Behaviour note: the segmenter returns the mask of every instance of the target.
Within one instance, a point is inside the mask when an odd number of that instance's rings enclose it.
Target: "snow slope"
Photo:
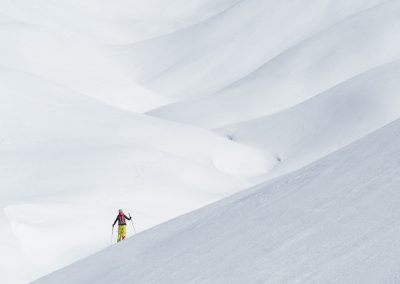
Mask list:
[[[39,284],[62,283],[272,283],[398,283],[400,279],[399,261],[400,249],[398,238],[400,233],[399,186],[400,120],[361,140],[300,170],[273,181],[266,183],[142,233],[124,243],[112,247],[34,282]]]
[[[248,53],[260,59],[261,65],[242,77],[229,83],[220,90],[202,97],[196,96],[191,100],[172,104],[150,112],[154,116],[214,129],[230,139],[274,153],[283,161],[273,175],[282,174],[301,167],[338,149],[394,120],[399,118],[398,79],[399,74],[400,44],[400,5],[398,1],[371,2],[349,1],[346,3],[336,2],[326,11],[328,2],[321,2],[319,8],[333,16],[324,18],[324,24],[318,25],[318,31],[307,29],[303,30],[307,35],[294,44],[277,52],[276,56],[264,62],[256,51],[250,48],[242,50],[241,60],[247,60]],[[274,35],[267,34],[270,27],[263,27],[263,31],[277,44],[283,41],[282,34]],[[298,29],[297,21],[284,24],[283,29]],[[243,65],[227,67],[228,73],[232,70],[242,70]],[[238,29],[238,38],[242,39],[250,36]],[[274,21],[269,18],[251,24],[263,26],[264,21]],[[204,65],[208,74],[213,67],[214,61],[211,65]],[[257,48],[262,38],[252,39]],[[166,44],[172,44],[173,39],[165,38]],[[161,78],[168,77],[170,70],[163,74]],[[221,77],[214,74],[216,79],[211,82],[217,82]],[[299,0],[298,5],[310,5]],[[182,68],[180,64],[175,64],[174,69]],[[271,25],[276,28],[278,24],[275,20]],[[227,18],[222,18],[221,22],[227,24]],[[225,35],[228,29],[219,31]],[[270,173],[263,179],[272,177]],[[277,6],[286,4],[280,1]],[[255,7],[246,11],[255,11]],[[233,55],[229,51],[225,56]]]
[[[400,117],[397,80],[400,70],[400,6],[398,1],[380,0],[245,0],[119,0],[113,1],[95,0],[0,0],[0,252],[0,283],[24,283],[110,245],[111,216],[121,207],[134,213],[136,225],[140,231],[249,187],[257,181],[269,179],[302,167],[346,145]],[[280,212],[293,205],[294,198],[275,207]],[[224,235],[228,244],[237,242]],[[165,256],[151,255],[148,261]],[[227,221],[227,232],[234,227]]]
[[[33,24],[48,27],[58,31],[62,30],[84,35],[86,38],[106,44],[128,44],[164,35],[196,24],[221,13],[240,0],[193,0],[189,1],[183,0],[172,0],[167,2],[162,0],[116,0],[112,2],[104,0],[88,0],[83,2],[78,0],[61,0],[55,1],[41,0],[33,2],[28,0],[20,0],[8,1],[2,0],[0,9],[3,13]]]
[[[142,112],[169,102],[159,95],[151,92],[140,86],[128,77],[120,70],[109,56],[107,49],[98,43],[92,41],[80,34],[71,33],[70,31],[56,30],[52,27],[42,26],[0,14],[0,22],[4,22],[0,27],[0,66],[8,67],[35,74],[51,81],[56,82],[81,93],[88,95],[115,106]]]
[[[397,92],[400,88],[400,60],[396,62],[384,65],[357,76],[325,92],[287,110],[266,117],[228,126],[217,131],[235,141],[260,149],[266,149],[278,154],[281,161],[280,167],[276,168],[274,176],[297,169],[324,156],[393,121],[400,117],[400,97]],[[271,172],[267,177],[271,178]]]
[[[171,63],[172,67],[156,78],[155,87],[160,81],[180,87],[176,82],[181,79],[190,84],[188,89],[197,91],[201,88],[213,88],[204,92],[205,98],[195,96],[192,100],[169,105],[149,113],[157,116],[174,120],[188,122],[208,128],[217,128],[279,112],[309,99],[349,80],[355,76],[400,59],[400,3],[396,1],[299,1],[289,4],[285,1],[275,1],[274,6],[268,1],[260,1],[264,3],[253,7],[250,11],[256,13],[258,10],[264,19],[254,18],[254,15],[245,18],[253,25],[251,32],[247,29],[236,27],[232,31],[234,35],[226,35],[226,29],[222,29],[218,39],[231,47],[228,51],[221,43],[211,50],[222,54],[206,57],[202,48],[198,59]],[[267,16],[263,8],[277,12],[277,18]],[[169,44],[176,49],[181,45],[175,46],[173,39],[161,46],[163,51],[167,48],[163,45]],[[161,88],[153,87],[153,78],[147,85],[155,90],[167,88],[164,83]],[[191,70],[196,68],[198,81],[193,82]],[[180,91],[172,90],[172,94],[181,95]],[[248,5],[256,1],[245,1]],[[249,46],[241,47],[246,42]],[[252,66],[248,67],[249,62],[253,62]],[[208,64],[202,63],[208,59]],[[223,65],[219,60],[225,60]],[[223,18],[224,23],[229,20]],[[189,93],[185,89],[182,93]]]
[[[134,208],[137,228],[142,230],[221,198],[249,186],[247,179],[270,170],[277,163],[274,157],[223,138],[213,132],[129,112],[103,104],[98,101],[36,76],[0,67],[0,205],[2,209],[0,220],[1,234],[0,239],[1,253],[0,264],[1,282],[12,283],[20,276],[26,281],[54,270],[107,246],[109,242],[111,222],[118,206],[130,210]],[[24,271],[20,270],[19,262],[24,264]]]
[[[104,1],[4,1],[0,1],[0,222],[1,231],[0,282],[13,283],[24,283],[109,245],[109,229],[112,217],[118,208],[135,209],[136,227],[142,230],[241,190],[250,185],[249,179],[269,171],[277,162],[274,156],[227,140],[207,130],[124,111],[122,109],[144,112],[170,102],[168,98],[148,90],[135,82],[115,58],[115,50],[120,50],[121,46],[183,29],[213,17],[236,4],[234,0],[206,1],[120,1],[111,3]]]
[[[56,1],[43,0],[37,1],[21,0],[11,1],[1,0],[0,5],[0,52],[0,65],[36,74],[112,105],[142,113],[172,102],[173,101],[163,95],[152,92],[142,87],[120,66],[119,61],[115,56],[115,50],[120,50],[120,45],[129,44],[176,31],[210,18],[235,4],[238,0],[227,0],[211,1],[199,0],[189,1],[175,0],[166,2],[158,0],[145,1],[141,0],[128,1],[124,0],[112,1],[88,1],[64,0]]]

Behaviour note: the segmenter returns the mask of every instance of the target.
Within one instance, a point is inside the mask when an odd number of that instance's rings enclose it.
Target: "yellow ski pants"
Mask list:
[[[120,241],[125,239],[126,237],[126,225],[119,225],[118,228],[118,240],[116,241],[120,242]]]

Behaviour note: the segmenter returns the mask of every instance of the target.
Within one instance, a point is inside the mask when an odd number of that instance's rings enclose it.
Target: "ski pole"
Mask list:
[[[113,230],[114,226],[112,226],[112,230],[111,239],[111,245],[113,242]]]
[[[129,212],[129,216],[131,219],[131,220],[130,220],[134,230],[134,231],[136,235],[136,230],[134,225],[132,219],[132,218]]]

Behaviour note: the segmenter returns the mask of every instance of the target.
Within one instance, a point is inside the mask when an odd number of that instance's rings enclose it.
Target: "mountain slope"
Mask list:
[[[360,74],[400,59],[400,34],[399,25],[400,5],[398,1],[386,1],[385,3],[366,9],[360,9],[350,14],[351,9],[342,7],[340,21],[332,25],[318,25],[318,31],[314,32],[308,31],[306,36],[286,48],[282,48],[273,56],[267,60],[259,59],[258,63],[262,63],[251,71],[204,97],[165,106],[149,113],[157,116],[177,121],[183,121],[209,128],[218,128],[231,124],[238,123],[272,114],[286,109],[313,97]],[[240,62],[236,62],[227,70],[223,70],[211,74],[219,78],[211,81],[216,83],[221,78],[218,74],[230,74],[231,70],[241,70],[245,69]],[[259,41],[265,40],[266,44],[270,44],[268,40],[273,40],[274,44],[280,43],[264,29],[265,34],[253,42],[256,47],[260,45]],[[251,48],[241,50],[236,46],[241,54],[238,58],[257,57]],[[283,25],[283,29],[287,29],[297,24],[296,21]],[[281,31],[281,26],[274,22],[270,28]],[[364,1],[345,1],[354,4],[365,5]],[[342,5],[336,2],[332,6],[338,9]],[[304,5],[310,5],[309,1],[305,1]],[[344,18],[343,11],[348,12]],[[212,68],[207,65],[203,68]],[[334,13],[335,9],[328,11]],[[231,55],[227,51],[226,56]]]
[[[141,86],[121,67],[113,52],[120,49],[120,45],[129,44],[176,31],[203,21],[220,13],[234,5],[239,0],[197,0],[189,1],[175,0],[166,2],[158,0],[145,1],[141,0],[128,1],[120,0],[110,3],[106,1],[89,1],[61,0],[56,2],[45,0],[34,2],[28,0],[4,1],[0,2],[0,65],[36,74],[112,105],[142,113],[172,102],[163,95],[152,92]]]
[[[126,76],[118,67],[109,56],[105,47],[79,34],[73,33],[67,30],[56,30],[52,27],[42,26],[0,14],[0,66],[11,68],[35,74],[48,80],[57,83],[84,94],[91,96],[109,104],[123,108],[141,112],[166,104],[168,100],[142,87]]]
[[[306,165],[334,151],[399,118],[400,114],[400,98],[398,94],[400,83],[398,79],[400,75],[400,61],[376,68],[353,78],[313,98],[282,112],[254,120],[228,126],[217,131],[233,140],[253,147],[278,153],[282,162],[273,175],[280,174],[294,170]],[[267,176],[271,179],[271,173]]]
[[[0,252],[0,282],[20,284],[61,267],[110,245],[110,225],[117,209],[122,208],[133,213],[138,231],[143,230],[247,188],[259,181],[264,181],[302,167],[344,146],[400,117],[398,96],[400,68],[400,4],[394,0],[169,0],[36,0],[0,0]],[[234,230],[229,220],[221,219],[227,230]],[[170,264],[184,267],[178,254],[177,261]],[[293,206],[283,202],[279,211],[285,213],[284,206]],[[200,251],[206,259],[211,249]],[[226,243],[230,244],[229,235],[224,235]],[[301,196],[289,200],[294,204]],[[177,240],[189,241],[174,235]],[[154,255],[162,261],[164,256]]]
[[[14,278],[25,276],[25,281],[52,271],[109,245],[110,224],[117,208],[135,208],[138,229],[142,230],[199,207],[247,187],[249,177],[265,173],[275,165],[276,161],[273,157],[221,137],[213,132],[129,112],[100,103],[96,100],[34,75],[0,67],[0,206],[1,250],[0,263],[14,263],[11,269],[8,264],[0,267],[1,280],[12,284]],[[21,272],[19,261],[25,265]]]
[[[35,282],[39,284],[58,283],[152,283],[364,283],[397,283],[400,279],[398,266],[400,251],[397,238],[400,233],[399,186],[400,120],[313,164],[279,179],[259,186],[207,207],[179,218],[138,235],[124,243],[105,250]]]
[[[83,35],[92,40],[106,44],[126,44],[159,36],[179,30],[203,21],[220,13],[234,5],[238,0],[194,0],[190,1],[180,0],[172,0],[167,2],[160,0],[117,0],[112,2],[101,0],[89,0],[84,2],[75,0],[60,0],[56,2],[45,0],[41,0],[34,3],[28,0],[2,1],[0,3],[0,12],[37,25],[49,27],[59,30],[66,30]]]

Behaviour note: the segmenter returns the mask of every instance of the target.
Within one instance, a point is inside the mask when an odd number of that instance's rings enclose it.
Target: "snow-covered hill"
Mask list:
[[[161,36],[191,26],[215,16],[234,5],[241,0],[171,0],[167,2],[160,0],[116,0],[112,2],[104,0],[88,0],[83,2],[78,0],[58,0],[57,2],[45,0],[33,2],[29,0],[15,0],[13,1],[1,1],[1,12],[5,14],[39,26],[45,26],[58,31],[62,30],[84,35],[87,39],[106,44],[130,44]]]
[[[114,246],[35,282],[39,284],[66,283],[192,283],[398,283],[400,279],[400,248],[398,241],[400,229],[399,191],[400,120],[393,124],[315,163],[272,182],[266,183],[142,233],[122,244]]]
[[[16,69],[34,74],[43,78],[63,85],[78,92],[88,95],[113,105],[140,112],[142,112],[169,102],[162,97],[142,87],[125,75],[109,57],[107,49],[99,43],[87,37],[83,34],[79,34],[63,29],[57,29],[53,26],[44,26],[1,14],[1,4],[0,6],[0,31],[0,66]]]
[[[38,77],[18,71],[0,68],[0,125],[1,129],[0,144],[0,170],[1,205],[3,209],[1,226],[3,231],[12,231],[15,243],[11,246],[3,239],[10,238],[10,234],[0,235],[2,251],[10,252],[2,255],[2,262],[26,261],[23,271],[32,270],[35,277],[98,250],[109,243],[110,226],[116,207],[135,208],[138,228],[142,230],[242,189],[250,184],[245,179],[268,172],[277,162],[274,157],[235,143],[209,131],[128,112],[109,106]],[[14,269],[1,267],[3,277],[12,277],[20,267],[14,264]]]
[[[56,0],[0,0],[0,252],[0,282],[16,284],[27,282],[110,245],[110,226],[118,207],[133,212],[138,230],[143,230],[252,186],[298,169],[339,149],[399,118],[400,32],[400,4],[394,0],[169,0]],[[283,201],[275,206],[277,212],[285,212],[287,204]],[[147,258],[151,261],[161,255],[151,255]]]
[[[215,26],[224,24],[229,27],[227,16],[218,23],[209,23],[209,35],[217,30],[221,41],[227,37],[254,44],[246,49],[240,49],[239,43],[232,52],[225,51],[225,44],[208,52],[221,52],[222,56],[216,56],[209,60],[210,64],[199,65],[199,60],[189,60],[170,63],[173,67],[144,84],[157,91],[157,82],[161,80],[171,84],[180,78],[189,83],[191,90],[199,90],[201,84],[192,80],[187,69],[204,68],[195,70],[196,74],[210,74],[216,78],[207,80],[222,86],[199,95],[194,94],[191,99],[168,105],[150,112],[154,116],[215,129],[229,139],[275,153],[283,162],[273,175],[278,175],[299,168],[344,146],[398,118],[400,114],[400,102],[398,98],[399,83],[400,37],[400,3],[395,1],[320,1],[316,4],[309,1],[297,1],[296,5],[289,5],[285,0],[273,4],[265,2],[256,7],[251,5],[257,1],[246,1],[234,8],[255,14],[264,9],[274,9],[275,13],[283,12],[289,18],[293,9],[304,11],[312,5],[314,11],[320,9],[318,14],[304,12],[302,21],[296,17],[282,26],[281,18],[265,17],[256,21],[253,14],[248,18],[244,17],[241,21],[249,20],[249,25],[254,25],[251,33],[235,21],[235,28],[216,29]],[[159,53],[177,49],[181,46],[175,43],[182,37],[170,36],[161,38],[163,47]],[[190,31],[181,31],[205,44],[212,44],[206,41],[201,27]],[[243,72],[248,63],[258,60],[259,65],[255,66],[245,75],[229,79],[225,78],[235,72]],[[225,65],[215,60],[233,55],[240,60],[234,62],[226,60]],[[146,48],[159,44],[152,41],[147,41]],[[179,90],[173,90],[173,96],[181,96]],[[144,64],[152,66],[153,60],[146,60]],[[136,52],[142,56],[146,51],[140,52],[134,48],[132,52]],[[279,33],[269,30],[280,26]],[[269,51],[274,45],[280,47],[273,52]],[[201,55],[201,60],[209,54],[204,51]],[[266,35],[257,37],[258,31]],[[292,44],[287,41],[298,39]],[[200,36],[193,36],[197,31]],[[232,41],[225,41],[228,46]],[[180,52],[175,56],[183,56]]]
[[[266,149],[275,153],[279,153],[279,157],[282,163],[276,169],[272,175],[279,175],[299,168],[326,155],[391,122],[400,117],[400,97],[398,91],[400,87],[400,61],[396,61],[361,74],[329,90],[289,109],[269,116],[228,126],[217,131],[235,141],[246,144],[261,150]]]
[[[138,230],[142,230],[246,188],[252,183],[248,180],[269,171],[278,162],[274,156],[223,138],[210,131],[184,124],[171,122],[128,111],[143,112],[168,103],[170,99],[146,89],[135,82],[121,65],[115,53],[125,45],[171,33],[218,15],[237,2],[228,0],[212,1],[126,1],[122,0],[111,4],[107,1],[17,1],[0,1],[0,229],[0,283],[24,283],[63,266],[109,245],[110,226],[116,210],[121,207],[129,211],[133,209]]]
[[[396,1],[303,1],[288,1],[261,1],[250,10],[254,13],[259,12],[261,17],[255,19],[253,15],[241,18],[248,21],[253,25],[251,31],[245,27],[233,27],[231,33],[221,28],[219,37],[226,45],[220,44],[210,52],[218,52],[222,56],[210,55],[209,64],[200,64],[208,58],[201,52],[199,57],[181,62],[177,61],[157,78],[156,82],[165,81],[177,89],[182,85],[175,83],[181,79],[189,85],[189,90],[209,89],[203,98],[196,97],[189,101],[166,106],[150,113],[158,116],[179,121],[188,122],[210,128],[216,128],[257,118],[284,110],[343,83],[360,74],[400,59],[400,3]],[[183,44],[174,45],[176,38],[162,38],[167,42],[162,45],[161,56],[164,61],[169,60],[171,52],[164,45],[178,50]],[[204,33],[202,42],[211,44],[215,41],[204,39],[210,33]],[[195,69],[194,73],[199,75],[193,78],[188,70]],[[266,16],[271,9],[276,17]],[[195,80],[203,80],[203,75],[212,77],[201,82]],[[243,5],[248,5],[257,1],[244,1]],[[181,91],[173,90],[174,95],[180,95]],[[155,91],[159,89],[148,83]],[[238,14],[243,12],[238,5]],[[196,38],[191,30],[189,35]],[[194,44],[192,48],[198,48],[198,44]],[[214,84],[220,84],[211,90]],[[213,32],[215,27],[209,27]],[[222,65],[218,60],[224,60]],[[162,84],[162,89],[168,88]],[[189,93],[184,89],[183,94]],[[236,39],[239,43],[233,44]],[[149,66],[154,59],[153,55]],[[225,23],[226,19],[220,19]]]
[[[239,0],[220,0],[216,1],[204,0],[187,1],[175,0],[166,2],[158,0],[145,1],[141,0],[97,1],[60,0],[56,2],[47,0],[36,1],[24,0],[9,1],[3,0],[0,3],[0,66],[4,66],[30,72],[66,86],[84,94],[94,97],[112,105],[138,112],[145,112],[172,102],[162,94],[154,93],[138,84],[119,62],[120,57],[116,56],[124,46],[150,38],[162,36],[195,24],[218,14],[235,4]]]

